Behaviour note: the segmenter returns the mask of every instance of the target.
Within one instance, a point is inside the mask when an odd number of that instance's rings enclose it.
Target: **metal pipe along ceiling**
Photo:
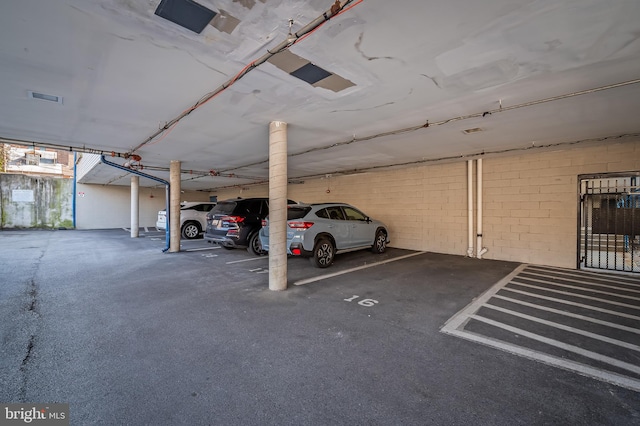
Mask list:
[[[136,170],[130,169],[116,163],[111,162],[107,160],[102,154],[101,156],[101,160],[103,164],[111,166],[119,169],[124,170],[130,173],[150,179],[161,183],[165,185],[165,191],[166,193],[165,198],[166,220],[165,238],[166,242],[166,247],[161,251],[165,252],[169,250],[170,246],[170,215],[169,211],[170,189],[170,184],[169,182],[154,176],[143,173]]]
[[[321,15],[295,33],[291,34],[283,41],[275,47],[259,58],[251,62],[235,76],[224,83],[214,90],[205,95],[192,106],[167,123],[144,141],[131,150],[132,153],[151,142],[162,133],[170,131],[177,123],[196,109],[205,104],[232,85],[251,71],[261,65],[269,59],[279,53],[289,48],[304,38],[318,28],[327,21],[340,14],[346,6],[355,0],[347,0],[339,3],[340,7],[333,7],[327,10]],[[363,0],[359,0],[356,4],[360,3]]]

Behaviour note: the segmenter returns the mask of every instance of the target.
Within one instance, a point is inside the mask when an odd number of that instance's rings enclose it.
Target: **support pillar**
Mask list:
[[[468,198],[467,202],[468,216],[468,243],[467,256],[472,258],[474,254],[473,239],[473,176],[473,160],[467,160],[467,186]]]
[[[139,237],[139,176],[135,175],[131,177],[131,213],[130,234],[131,238],[135,238]]]
[[[269,289],[275,291],[287,290],[287,249],[286,245],[287,217],[287,123],[276,121],[272,121],[269,127]]]
[[[169,252],[180,252],[180,216],[181,178],[180,170],[181,168],[181,161],[170,161],[170,198],[169,202],[170,214],[170,220],[169,224],[170,228],[170,245]]]

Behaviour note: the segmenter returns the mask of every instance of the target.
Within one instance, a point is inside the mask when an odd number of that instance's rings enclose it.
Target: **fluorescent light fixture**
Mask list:
[[[47,94],[31,91],[27,91],[29,99],[36,99],[53,102],[60,104],[62,104],[64,99],[60,96],[53,95]]]
[[[471,129],[466,129],[462,131],[463,133],[468,134],[479,132],[483,131],[485,129],[479,128],[469,128]]]

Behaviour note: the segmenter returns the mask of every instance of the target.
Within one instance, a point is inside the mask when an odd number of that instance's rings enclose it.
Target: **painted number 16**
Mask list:
[[[363,299],[357,302],[360,306],[370,307],[374,306],[379,303],[377,300],[371,299]],[[360,297],[361,296],[355,295],[351,297],[346,299],[343,299],[344,301],[351,302]]]

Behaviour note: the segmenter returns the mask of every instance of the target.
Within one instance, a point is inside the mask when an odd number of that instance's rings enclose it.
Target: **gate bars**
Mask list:
[[[640,172],[591,175],[579,175],[578,248],[578,269],[588,268],[627,272],[640,273]]]

